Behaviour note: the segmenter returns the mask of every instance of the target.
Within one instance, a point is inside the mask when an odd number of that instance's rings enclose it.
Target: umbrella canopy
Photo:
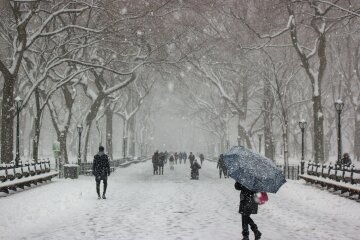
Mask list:
[[[237,146],[230,149],[228,153],[224,154],[224,163],[227,168],[230,177],[232,178],[250,190],[256,192],[265,192],[276,193],[281,186],[286,182],[285,177],[282,173],[280,169],[275,165],[273,161],[242,146]]]

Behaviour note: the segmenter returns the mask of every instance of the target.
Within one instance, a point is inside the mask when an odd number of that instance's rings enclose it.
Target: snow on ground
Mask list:
[[[81,176],[79,180],[57,179],[50,183],[5,197],[0,197],[0,239],[123,239],[175,240],[186,239],[225,239],[230,240],[241,239],[241,217],[238,213],[239,193],[233,187],[234,181],[230,179],[219,179],[215,163],[205,162],[200,172],[200,181],[189,180],[190,169],[188,165],[175,165],[175,171],[170,172],[167,165],[163,176],[153,176],[151,162],[135,164],[128,168],[118,169],[109,177],[108,200],[97,200],[94,177]],[[360,227],[360,203],[330,193],[306,184],[302,181],[288,181],[276,195],[270,194],[270,201],[259,208],[259,214],[252,216],[263,235],[262,239],[281,240],[303,240],[307,239],[316,240],[335,240],[359,239]]]

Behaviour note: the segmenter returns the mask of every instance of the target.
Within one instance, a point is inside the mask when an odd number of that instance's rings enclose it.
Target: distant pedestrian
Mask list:
[[[163,175],[164,165],[166,160],[165,160],[166,158],[165,153],[161,153],[159,159],[158,167],[158,171],[159,175]]]
[[[187,157],[187,153],[185,151],[183,156],[184,158],[183,157],[184,160],[184,164],[186,164]]]
[[[174,170],[174,157],[172,154],[169,159],[170,170]]]
[[[174,155],[175,163],[176,165],[177,163],[178,157],[179,157],[177,152],[176,151]]]
[[[227,169],[224,162],[224,158],[223,154],[220,154],[217,164],[217,168],[219,169],[219,175],[220,179],[222,176],[222,172],[224,176],[224,178],[226,178],[228,177],[227,170]]]
[[[195,160],[195,157],[191,151],[190,154],[188,158],[189,158],[190,164],[190,165],[194,165],[193,164]]]
[[[195,159],[192,165],[190,166],[191,170],[191,179],[195,179],[198,180],[199,178],[199,169],[201,169],[201,167],[199,163],[198,163],[196,159]]]
[[[158,170],[159,158],[159,154],[158,150],[153,154],[152,158],[153,170],[153,175],[158,175]]]
[[[107,179],[109,175],[110,177],[110,165],[108,156],[104,153],[104,147],[100,145],[99,150],[99,151],[94,157],[92,168],[93,174],[95,176],[96,184],[96,190],[98,197],[98,199],[101,199],[100,192],[100,187],[101,179],[103,182],[103,191],[102,198],[106,200],[106,196],[105,196],[107,188]]]
[[[204,156],[201,152],[199,156],[201,165],[202,166],[204,160]]]
[[[239,212],[242,216],[242,229],[243,240],[249,240],[249,225],[255,236],[255,240],[259,240],[261,237],[261,232],[259,231],[257,226],[251,218],[250,215],[253,214],[257,214],[258,208],[258,204],[255,200],[255,195],[256,193],[251,191],[242,185],[238,182],[236,182],[235,185],[235,189],[241,191],[240,194],[240,201]]]

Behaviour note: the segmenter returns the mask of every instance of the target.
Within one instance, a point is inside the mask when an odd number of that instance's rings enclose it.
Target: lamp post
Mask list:
[[[344,103],[340,100],[342,99],[338,99],[334,104],[336,110],[338,114],[338,127],[337,131],[338,149],[338,156],[337,161],[339,164],[341,160],[342,150],[341,132],[341,113],[344,107]]]
[[[81,161],[81,135],[83,130],[83,126],[81,124],[77,126],[78,133],[79,135],[78,150],[78,164],[80,167]]]
[[[16,153],[15,162],[15,166],[18,167],[20,158],[20,153],[19,149],[20,141],[20,134],[19,123],[20,119],[19,119],[22,102],[23,100],[18,96],[13,100],[15,100],[16,108],[17,119],[16,136]]]
[[[304,163],[305,165],[304,160],[304,137],[305,129],[307,125],[307,122],[305,120],[301,120],[300,122],[299,120],[299,126],[301,130],[302,136],[302,142],[301,140],[302,145],[301,152],[302,152],[301,163],[301,174],[304,174]]]
[[[263,134],[259,133],[258,135],[259,143],[259,153],[261,153],[261,146],[262,138]]]

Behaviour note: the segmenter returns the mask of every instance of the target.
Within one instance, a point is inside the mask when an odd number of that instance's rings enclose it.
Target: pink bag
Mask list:
[[[268,196],[266,192],[260,192],[256,194],[255,201],[260,205],[261,205],[265,204],[268,200]]]

